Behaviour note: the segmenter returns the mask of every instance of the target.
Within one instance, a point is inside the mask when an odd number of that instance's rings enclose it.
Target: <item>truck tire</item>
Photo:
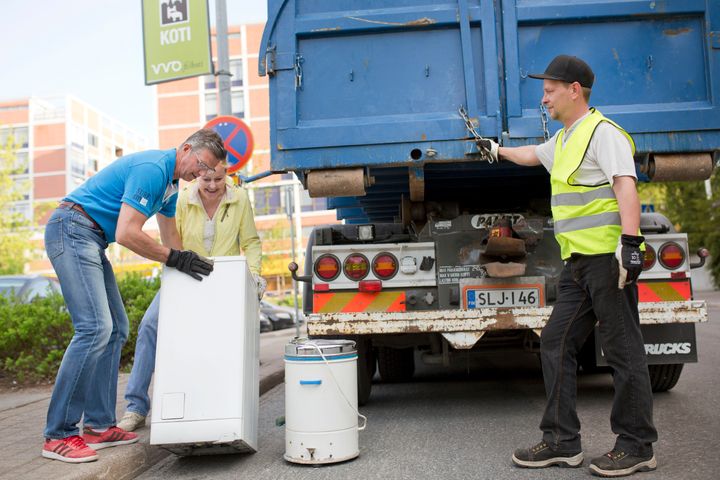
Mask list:
[[[355,340],[358,354],[357,369],[357,377],[358,405],[363,406],[368,402],[371,394],[372,386],[372,380],[375,370],[376,359],[372,345],[371,340],[359,338]]]
[[[388,383],[403,382],[410,380],[414,373],[414,348],[406,348],[398,349],[386,347],[380,347],[378,350],[378,368],[380,376],[383,381]]]
[[[663,392],[672,389],[678,382],[684,364],[663,364],[659,365],[648,365],[651,387],[653,392]]]

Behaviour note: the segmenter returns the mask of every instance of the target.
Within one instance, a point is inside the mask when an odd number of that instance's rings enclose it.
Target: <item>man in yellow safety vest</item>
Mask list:
[[[590,472],[603,476],[620,476],[657,468],[652,445],[658,438],[652,417],[652,394],[639,320],[636,280],[642,269],[644,238],[639,235],[640,211],[633,157],[635,145],[629,134],[588,104],[594,77],[592,70],[582,59],[560,54],[551,61],[544,73],[529,76],[544,80],[542,102],[553,119],[564,125],[549,141],[537,146],[501,147],[486,138],[479,143],[496,159],[500,158],[525,166],[543,165],[550,173],[552,210],[555,234],[565,264],[559,280],[558,297],[549,320],[541,334],[541,355],[547,401],[540,427],[543,433],[542,441],[532,447],[515,450],[512,460],[519,467],[540,468],[556,465],[577,467],[584,463],[576,411],[576,356],[598,320],[603,353],[614,372],[614,397],[610,425],[617,438],[611,451],[591,461]]]

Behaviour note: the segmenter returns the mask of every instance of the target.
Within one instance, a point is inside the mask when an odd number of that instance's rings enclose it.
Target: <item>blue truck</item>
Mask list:
[[[551,313],[562,263],[553,235],[548,174],[543,168],[518,167],[508,162],[490,162],[475,140],[491,137],[507,147],[540,143],[562,126],[547,117],[540,105],[542,83],[528,78],[528,72],[542,72],[556,54],[573,54],[587,61],[597,74],[590,103],[630,132],[637,146],[636,165],[640,181],[708,180],[720,156],[720,2],[712,0],[602,0],[569,2],[558,0],[268,0],[268,18],[259,54],[259,74],[270,77],[271,168],[277,172],[293,172],[313,197],[325,197],[343,224],[315,228],[307,246],[304,274],[292,274],[305,284],[304,301],[309,336],[354,338],[357,342],[359,402],[368,401],[376,369],[384,381],[401,381],[412,377],[416,361],[449,365],[455,356],[495,349],[538,351],[540,331]],[[692,298],[691,268],[703,264],[705,252],[693,263],[686,236],[660,213],[643,214],[641,226],[648,248],[639,284],[641,318],[653,389],[660,392],[674,387],[685,363],[697,361],[695,323],[707,320],[706,304]],[[591,334],[578,360],[583,369],[592,370],[603,365],[602,350]]]

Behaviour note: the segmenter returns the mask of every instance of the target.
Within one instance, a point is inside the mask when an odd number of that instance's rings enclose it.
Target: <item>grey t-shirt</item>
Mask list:
[[[637,179],[630,143],[624,135],[614,126],[607,122],[600,122],[591,138],[590,143],[579,169],[574,177],[577,184],[589,186],[601,185],[609,182],[612,187],[615,176],[629,176]],[[553,167],[556,140],[561,130],[559,130],[546,142],[536,146],[536,155],[549,173]],[[568,129],[563,138],[563,145],[565,145],[579,123],[587,117],[589,113],[579,119]]]

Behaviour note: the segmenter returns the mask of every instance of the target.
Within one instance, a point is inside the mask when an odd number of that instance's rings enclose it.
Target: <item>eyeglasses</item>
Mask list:
[[[215,169],[207,165],[207,164],[200,160],[199,154],[197,152],[193,152],[195,153],[198,164],[198,165],[201,169],[201,171],[205,171],[207,173],[211,173],[211,174],[215,173]]]

